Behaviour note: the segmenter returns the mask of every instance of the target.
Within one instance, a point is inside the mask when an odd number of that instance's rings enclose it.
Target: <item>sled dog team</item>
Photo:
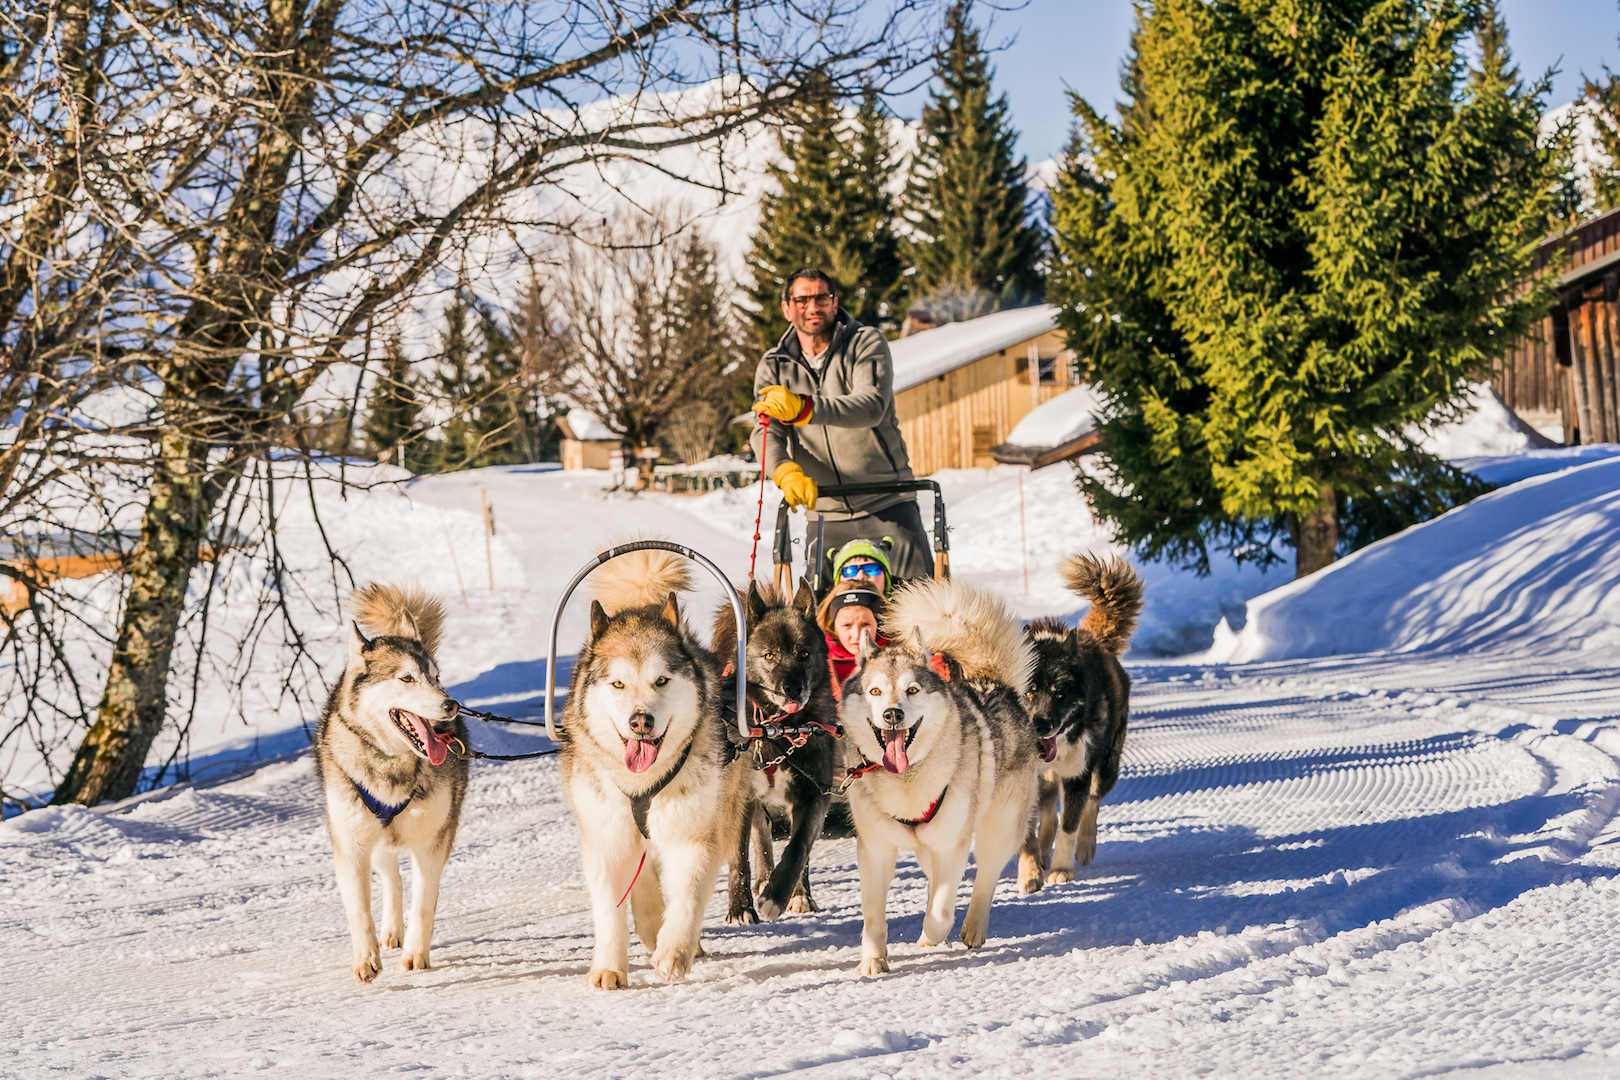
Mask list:
[[[593,572],[589,636],[577,657],[559,732],[563,786],[578,821],[596,934],[588,985],[611,990],[628,986],[629,916],[661,979],[681,980],[699,955],[702,918],[722,861],[730,866],[728,924],[815,911],[806,868],[834,794],[845,792],[855,826],[863,921],[860,974],[889,971],[886,902],[900,849],[913,850],[928,884],[920,945],[943,944],[954,925],[957,896],[971,852],[978,865],[959,939],[971,949],[985,942],[996,879],[1016,854],[1022,893],[1068,880],[1095,855],[1098,806],[1117,780],[1128,715],[1129,679],[1120,663],[1141,608],[1142,581],[1124,561],[1072,556],[1061,567],[1068,587],[1092,603],[1078,627],[1043,619],[1024,628],[999,600],[969,585],[923,580],[899,586],[883,620],[884,648],[863,632],[854,673],[838,685],[808,587],[790,598],[750,584],[745,596],[746,671],[732,672],[737,631],[730,605],[723,605],[708,644],[689,628],[680,601],[691,585],[685,560],[661,549],[611,559]],[[422,591],[372,583],[354,593],[346,669],[326,703],[316,737],[316,761],[358,978],[369,982],[381,971],[381,949],[401,947],[404,970],[427,968],[440,875],[453,845],[468,783],[467,730],[440,682],[434,656],[445,612]],[[743,677],[759,739],[740,747],[726,683]],[[779,861],[774,854],[767,808],[785,810],[791,827]],[[412,918],[405,922],[398,855],[412,854]],[[382,882],[382,927],[372,922],[371,870]]]

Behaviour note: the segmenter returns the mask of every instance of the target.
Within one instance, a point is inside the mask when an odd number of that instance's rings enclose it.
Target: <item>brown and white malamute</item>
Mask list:
[[[861,975],[874,975],[889,971],[886,901],[900,848],[913,849],[929,884],[920,945],[944,943],[954,923],[956,895],[972,851],[977,863],[975,882],[959,938],[971,949],[986,941],[990,906],[1000,872],[1014,856],[1026,834],[1037,796],[1037,741],[1023,702],[1034,657],[1017,621],[999,600],[980,590],[953,582],[915,581],[898,591],[884,622],[892,645],[878,651],[864,640],[856,672],[845,685],[840,710],[848,745],[846,763],[862,774],[849,785],[848,798],[856,829],[863,916]]]
[[[466,744],[467,733],[456,704],[442,689],[434,656],[444,617],[443,605],[419,590],[369,583],[353,595],[348,656],[344,674],[328,697],[315,738],[315,763],[323,790],[339,885],[351,936],[354,976],[368,983],[381,971],[380,949],[403,946],[402,970],[427,969],[441,873],[453,847],[468,782],[467,759],[449,754],[452,738]],[[412,916],[407,926],[403,913],[399,855],[409,851],[412,865]],[[382,879],[382,926],[380,936],[371,915],[371,875],[374,868]],[[360,625],[378,635],[368,641]]]
[[[733,754],[719,710],[720,665],[684,623],[676,596],[690,587],[686,561],[667,551],[633,552],[605,563],[594,572],[590,635],[576,659],[568,702],[561,716],[561,776],[580,827],[582,857],[594,915],[595,947],[587,984],[613,990],[628,986],[628,937],[625,904],[633,916],[636,934],[651,953],[657,975],[667,982],[684,979],[698,953],[702,917],[724,855],[735,850],[741,803],[752,799],[753,762]]]

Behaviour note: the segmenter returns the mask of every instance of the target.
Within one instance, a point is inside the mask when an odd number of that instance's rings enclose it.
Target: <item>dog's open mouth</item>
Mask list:
[[[448,752],[446,741],[434,731],[424,719],[406,710],[396,708],[389,711],[390,719],[400,731],[404,733],[415,751],[434,765],[442,764],[446,760]]]
[[[631,773],[641,773],[651,767],[655,761],[664,738],[662,736],[653,740],[646,740],[622,737],[625,745],[625,766]]]
[[[1043,761],[1047,763],[1053,762],[1057,755],[1056,736],[1044,736],[1038,738],[1039,747]]]
[[[882,761],[885,770],[893,774],[903,773],[909,766],[907,751],[919,730],[922,719],[908,728],[900,729],[885,728],[880,731],[884,742]]]

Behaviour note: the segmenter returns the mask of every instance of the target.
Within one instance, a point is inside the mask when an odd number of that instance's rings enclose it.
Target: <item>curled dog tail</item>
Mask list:
[[[1022,631],[1020,622],[997,597],[979,588],[950,581],[923,580],[908,582],[897,591],[883,623],[890,641],[915,649],[914,631],[921,634],[923,646],[929,651],[943,653],[958,665],[967,680],[1002,683],[1021,693],[1027,690],[1036,660],[1033,649]]]
[[[1141,578],[1123,558],[1117,556],[1106,562],[1094,556],[1075,554],[1060,565],[1060,572],[1069,590],[1091,601],[1092,605],[1079,627],[1090,632],[1099,643],[1117,656],[1126,653],[1141,609],[1144,584]]]
[[[443,604],[416,585],[405,587],[373,582],[358,588],[350,598],[350,608],[356,620],[375,635],[401,637],[419,640],[430,655],[435,655],[446,613]]]
[[[609,561],[596,569],[591,576],[592,593],[609,616],[636,608],[663,605],[672,593],[689,591],[692,584],[688,561],[673,552],[659,549],[650,549],[628,553]]]

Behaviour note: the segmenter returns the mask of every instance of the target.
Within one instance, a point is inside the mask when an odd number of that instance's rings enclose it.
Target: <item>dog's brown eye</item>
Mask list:
[[[869,693],[874,696],[879,696],[881,691],[877,688],[874,688],[869,691]]]
[[[671,681],[668,676],[660,676],[655,681],[655,687],[662,687],[666,685]]]
[[[416,681],[412,675],[408,674],[404,674],[400,676],[400,681],[407,684],[412,684]]]
[[[911,686],[907,688],[906,692],[907,696],[916,694],[919,690],[919,687],[915,686]]]
[[[625,684],[619,680],[614,680],[611,684],[612,688],[621,690],[625,688]]]
[[[764,659],[769,662],[774,661],[775,657],[773,652],[766,652],[764,655]]]
[[[1026,697],[1031,700],[1032,700],[1034,696],[1033,691],[1028,691],[1030,692],[1026,692]]]

